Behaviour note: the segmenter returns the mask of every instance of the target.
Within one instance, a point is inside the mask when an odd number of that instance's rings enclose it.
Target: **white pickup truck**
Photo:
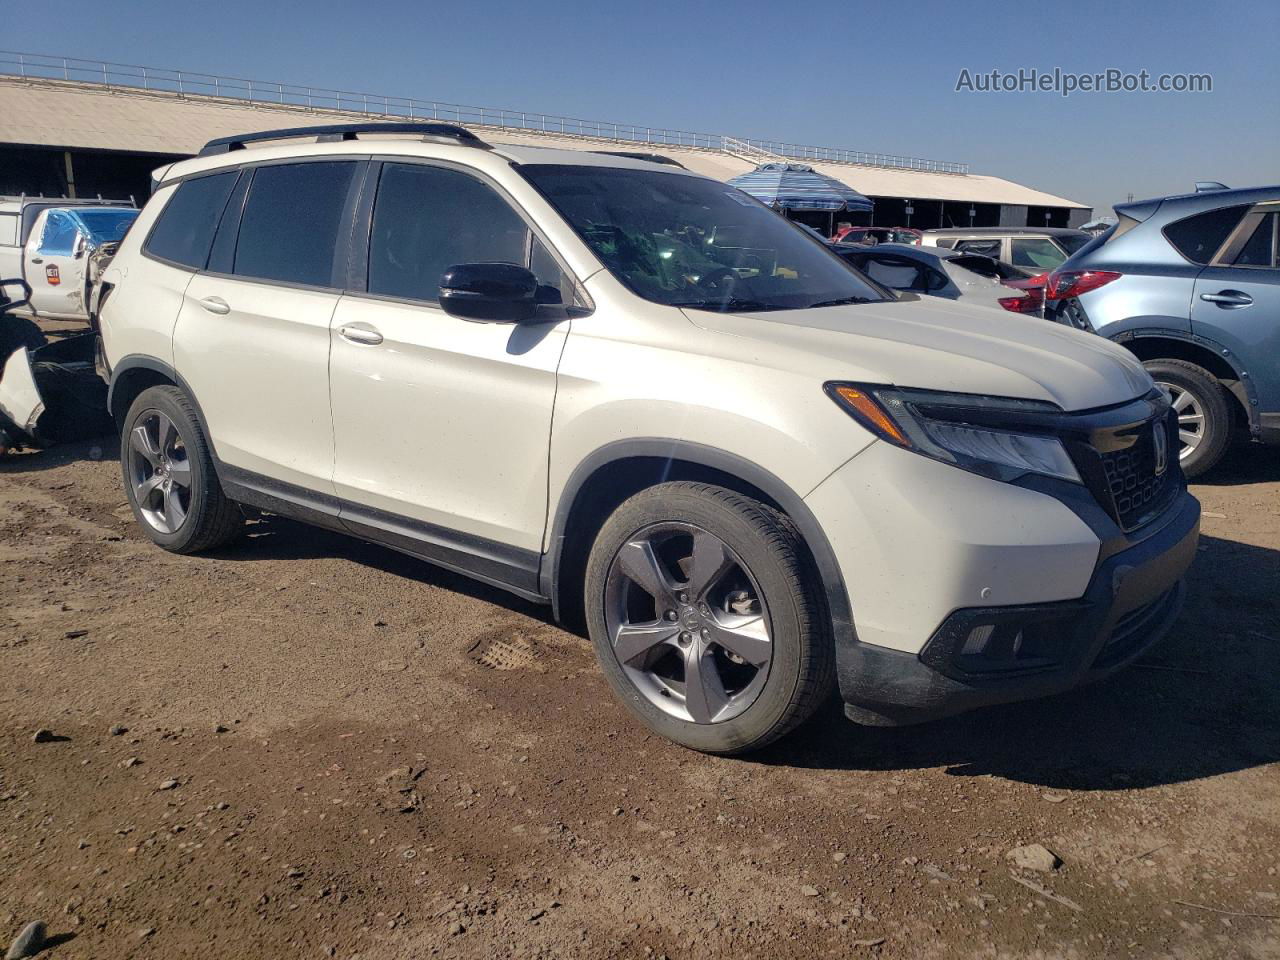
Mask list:
[[[139,212],[130,202],[32,197],[4,197],[0,199],[0,279],[22,279],[30,287],[29,305],[19,310],[50,319],[89,320],[89,293],[102,265],[110,258]]]

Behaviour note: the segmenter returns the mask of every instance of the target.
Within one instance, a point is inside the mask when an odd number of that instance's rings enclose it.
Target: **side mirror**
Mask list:
[[[448,314],[465,319],[494,322],[516,323],[533,318],[536,313],[538,283],[533,273],[525,268],[505,263],[471,263],[450,266],[441,278],[439,303]]]

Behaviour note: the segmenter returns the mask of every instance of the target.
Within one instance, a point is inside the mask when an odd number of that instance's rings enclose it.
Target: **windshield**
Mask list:
[[[791,309],[886,300],[888,293],[873,285],[817,241],[756,200],[728,185],[696,176],[648,170],[561,165],[527,165],[518,169],[550,201],[620,282],[640,296],[655,303],[727,312]]]
[[[122,240],[129,227],[139,214],[137,210],[88,209],[76,211],[76,215],[87,229],[91,239],[98,244],[116,242]]]

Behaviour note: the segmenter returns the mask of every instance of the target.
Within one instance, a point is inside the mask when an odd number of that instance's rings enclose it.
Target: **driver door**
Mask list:
[[[575,285],[509,200],[482,178],[457,168],[414,162],[382,163],[372,209],[365,292],[347,290],[333,315],[330,376],[335,452],[334,486],[343,503],[341,517],[351,527],[413,553],[486,579],[533,590],[546,517],[548,456],[557,370],[569,325]],[[481,322],[450,316],[438,305],[440,276],[454,263],[506,262],[529,267],[539,279],[543,317],[519,324]]]
[[[85,240],[75,219],[64,210],[48,209],[40,213],[31,231],[24,253],[26,279],[31,288],[30,305],[32,310],[40,316],[62,319],[79,319],[87,316],[83,278]]]

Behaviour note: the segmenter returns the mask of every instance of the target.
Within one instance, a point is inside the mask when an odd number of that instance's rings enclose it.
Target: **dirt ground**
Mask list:
[[[1207,511],[1187,609],[1166,644],[1108,683],[1046,701],[1000,708],[913,729],[854,728],[834,707],[766,754],[730,761],[690,753],[644,733],[611,698],[585,640],[553,626],[544,610],[385,550],[273,518],[258,522],[245,543],[213,556],[178,558],[148,544],[131,521],[110,443],[8,456],[0,477],[0,950],[32,919],[49,924],[48,958],[390,958],[1233,957],[1280,957],[1280,455],[1253,447],[1237,451],[1211,482],[1194,488]],[[1055,872],[1011,870],[1008,850],[1041,842],[1064,860]]]

